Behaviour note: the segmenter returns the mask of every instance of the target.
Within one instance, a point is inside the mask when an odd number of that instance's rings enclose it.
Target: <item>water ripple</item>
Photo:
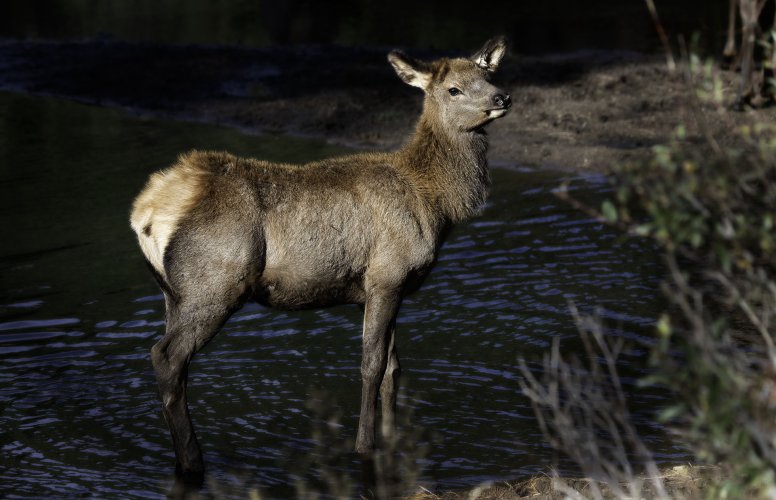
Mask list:
[[[574,212],[550,193],[560,179],[539,172],[495,171],[492,197],[482,216],[453,230],[426,284],[403,302],[397,322],[397,345],[403,368],[402,406],[413,410],[413,425],[434,431],[436,438],[425,461],[430,479],[443,488],[470,486],[481,480],[509,479],[542,469],[553,461],[528,404],[520,392],[518,358],[539,359],[555,337],[571,352],[582,352],[568,304],[572,301],[583,312],[594,313],[612,324],[612,335],[648,342],[662,268],[652,249],[641,242],[625,242],[598,222]],[[172,470],[172,448],[161,414],[149,350],[164,331],[164,300],[149,276],[122,276],[116,268],[143,269],[138,253],[127,235],[119,265],[104,256],[110,291],[99,292],[91,282],[83,292],[44,282],[2,307],[13,321],[0,322],[0,428],[5,432],[0,451],[8,464],[0,472],[3,489],[21,497],[160,497],[165,493]],[[208,464],[215,478],[230,484],[238,474],[287,497],[294,481],[287,471],[289,456],[311,454],[313,415],[306,402],[324,388],[339,411],[342,436],[355,436],[360,396],[361,310],[353,306],[284,313],[249,304],[231,318],[220,335],[192,359],[187,394]],[[81,284],[99,249],[95,242],[73,268],[57,265],[61,273],[72,273],[70,283]],[[571,188],[580,196],[594,196],[603,185],[581,181]],[[654,409],[657,400],[644,397],[633,404]],[[142,142],[143,162],[151,154]],[[664,448],[665,457],[676,457],[670,447]],[[347,469],[357,475],[357,464]]]

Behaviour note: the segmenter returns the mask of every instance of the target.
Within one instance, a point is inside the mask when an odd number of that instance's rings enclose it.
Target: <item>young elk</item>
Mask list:
[[[147,261],[164,294],[166,306],[166,333],[151,349],[151,357],[176,455],[176,473],[188,481],[201,482],[204,468],[201,451],[192,426],[186,400],[187,370],[193,355],[215,336],[228,317],[249,298],[268,306],[284,309],[302,309],[338,304],[362,304],[364,312],[361,408],[355,450],[365,454],[374,448],[378,389],[382,402],[382,432],[387,435],[393,429],[399,368],[394,329],[396,315],[403,296],[418,287],[433,265],[449,226],[475,214],[484,202],[489,184],[484,126],[506,114],[511,105],[510,95],[487,82],[506,52],[505,40],[500,37],[488,41],[473,57],[420,62],[394,50],[387,58],[403,82],[425,91],[423,111],[412,137],[397,152],[356,154],[302,165],[278,164],[216,152],[188,152],[171,167],[152,176],[132,207],[131,224]]]

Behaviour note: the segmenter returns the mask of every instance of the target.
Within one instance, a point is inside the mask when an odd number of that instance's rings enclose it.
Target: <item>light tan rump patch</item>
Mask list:
[[[165,276],[163,262],[164,252],[180,221],[197,203],[205,192],[210,173],[205,158],[206,153],[193,151],[180,156],[173,166],[152,175],[144,188],[134,201],[130,219],[131,226],[137,235],[141,249],[150,263],[161,276]]]

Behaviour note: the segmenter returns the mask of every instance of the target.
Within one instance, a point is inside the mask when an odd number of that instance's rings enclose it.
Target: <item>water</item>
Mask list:
[[[213,126],[166,122],[58,100],[0,93],[0,223],[4,229],[0,256],[0,492],[24,496],[161,497],[170,486],[173,457],[150,366],[148,351],[163,330],[163,303],[127,225],[129,205],[151,172],[170,163],[178,153],[193,147],[219,149],[276,160],[301,161],[336,154],[341,149],[313,141],[283,137],[256,137]],[[398,345],[404,371],[402,406],[414,410],[413,424],[434,432],[422,479],[429,487],[452,488],[476,484],[483,480],[518,478],[541,470],[554,460],[518,387],[517,356],[538,359],[556,336],[567,350],[580,350],[567,302],[588,310],[598,306],[617,334],[632,338],[646,335],[658,304],[661,268],[652,249],[642,243],[622,240],[618,234],[568,208],[550,193],[560,183],[557,173],[502,168],[494,170],[494,190],[483,215],[453,231],[425,287],[405,301],[398,320]],[[190,370],[190,404],[211,476],[243,495],[250,484],[282,497],[293,494],[290,460],[310,453],[313,414],[304,403],[322,389],[342,412],[343,436],[355,436],[360,388],[360,312],[355,306],[289,313],[249,305],[235,315],[216,339],[195,358]],[[595,203],[607,186],[598,179],[576,179],[578,196]],[[647,421],[647,437],[668,461],[681,455]],[[654,409],[654,395],[635,393],[636,408]]]

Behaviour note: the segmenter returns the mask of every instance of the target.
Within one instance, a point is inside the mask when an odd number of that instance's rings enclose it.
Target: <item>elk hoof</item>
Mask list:
[[[185,468],[178,464],[176,467],[176,475],[178,480],[185,485],[197,487],[201,486],[204,481],[204,467],[201,463],[194,466]]]

